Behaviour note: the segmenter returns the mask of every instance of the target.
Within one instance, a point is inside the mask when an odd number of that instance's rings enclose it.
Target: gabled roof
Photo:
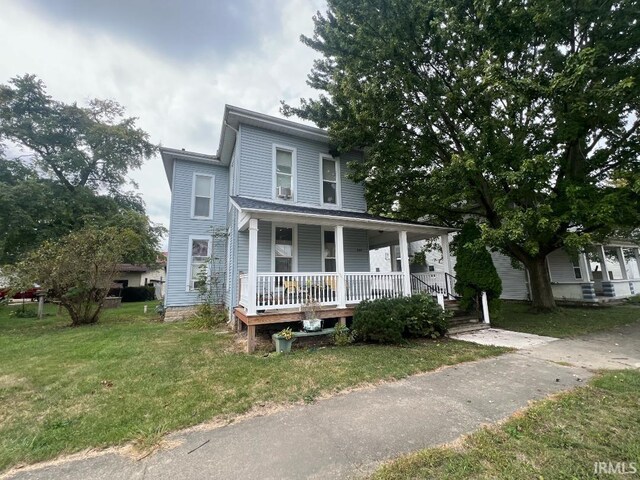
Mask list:
[[[430,225],[420,222],[396,219],[373,215],[363,212],[312,207],[286,203],[272,202],[239,196],[230,196],[231,200],[238,210],[245,213],[253,213],[266,218],[270,215],[279,215],[293,217],[297,217],[302,220],[306,219],[313,222],[322,224],[324,219],[325,223],[334,224],[338,222],[358,224],[360,228],[387,230],[399,230],[403,229],[415,231],[422,231],[434,234],[441,234],[456,231],[452,228]]]
[[[171,187],[173,172],[173,160],[178,159],[208,163],[213,162],[220,165],[229,165],[239,129],[241,123],[317,141],[327,142],[329,137],[327,131],[317,127],[257,112],[227,104],[225,105],[219,143],[216,155],[205,154],[177,149],[161,147],[160,151],[168,181]]]

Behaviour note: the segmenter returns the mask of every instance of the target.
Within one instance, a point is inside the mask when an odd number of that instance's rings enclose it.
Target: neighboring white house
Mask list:
[[[114,282],[122,287],[154,286],[156,291],[155,295],[157,299],[163,298],[165,293],[166,275],[166,266],[161,264],[155,267],[149,267],[144,265],[120,264]]]
[[[564,249],[559,249],[546,256],[554,297],[559,300],[593,302],[604,301],[614,298],[626,298],[640,293],[640,251],[638,245],[626,240],[610,240],[605,244],[595,245],[573,259]],[[528,272],[519,262],[513,263],[510,257],[492,251],[492,258],[497,271],[502,280],[503,290],[501,298],[513,300],[530,300]],[[426,255],[426,266],[411,266],[412,271],[419,269],[438,272],[444,270],[442,255],[434,250],[427,250]],[[393,249],[388,248],[376,253],[376,268],[393,270],[395,255]],[[424,248],[424,242],[411,243],[409,248],[410,254],[420,251]],[[450,255],[450,270],[455,271],[455,256]]]
[[[337,155],[330,147],[327,132],[317,128],[231,106],[225,106],[218,151],[215,156],[167,148],[160,149],[168,181],[172,192],[171,203],[165,320],[189,313],[197,302],[197,273],[213,256],[217,261],[216,272],[224,281],[223,301],[231,315],[247,326],[250,350],[257,325],[299,320],[301,308],[310,297],[321,304],[321,318],[343,319],[352,315],[353,307],[362,300],[384,296],[400,296],[435,288],[425,280],[414,277],[409,270],[409,242],[440,237],[447,252],[450,229],[416,222],[394,220],[368,214],[363,185],[353,182],[347,175],[350,163],[362,161],[362,152],[354,151]],[[370,272],[371,250],[398,244],[400,271]],[[213,231],[226,232],[226,239],[212,236]]]

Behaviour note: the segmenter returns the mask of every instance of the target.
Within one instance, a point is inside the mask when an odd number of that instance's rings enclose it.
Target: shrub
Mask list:
[[[344,325],[337,323],[335,326],[333,334],[333,338],[335,345],[340,346],[345,346],[350,344],[354,342],[355,338],[355,331],[350,329]]]
[[[499,298],[502,292],[502,282],[493,263],[491,255],[481,240],[481,231],[477,224],[467,221],[452,243],[452,249],[456,256],[456,291],[460,296],[460,307],[467,311],[474,310],[476,300],[482,291],[486,292],[491,313],[497,313],[500,306]]]
[[[405,338],[418,337],[427,337],[436,338],[445,334],[447,329],[446,314],[431,296],[421,295],[416,295],[411,297],[391,298],[386,298],[361,302],[355,309],[353,320],[353,327],[362,339],[382,343],[401,343]]]
[[[10,311],[9,317],[16,318],[35,318],[38,316],[37,309],[33,308],[15,308]]]
[[[155,288],[152,286],[141,286],[139,287],[127,287],[123,288],[121,292],[122,302],[132,302],[147,301],[151,301],[155,300]]]
[[[219,325],[224,324],[227,318],[226,312],[223,307],[213,306],[209,304],[202,304],[197,306],[196,314],[189,320],[192,327],[203,330],[212,329]]]

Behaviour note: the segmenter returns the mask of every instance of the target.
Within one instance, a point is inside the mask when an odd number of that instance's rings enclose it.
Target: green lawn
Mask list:
[[[628,370],[604,374],[583,388],[537,403],[532,407],[499,426],[485,428],[471,435],[455,446],[429,449],[397,460],[383,467],[372,476],[377,480],[418,478],[425,479],[491,479],[498,478],[521,479],[565,479],[594,478],[594,462],[627,462],[627,471],[631,470],[630,461],[640,470],[640,372]],[[637,474],[620,476],[598,475],[597,478],[638,478]]]
[[[126,304],[121,309],[107,311],[99,325],[71,328],[64,317],[50,316],[42,320],[8,318],[9,307],[0,307],[0,471],[21,463],[30,463],[91,447],[100,447],[137,441],[144,445],[155,441],[163,433],[202,422],[216,416],[234,416],[260,404],[311,401],[318,396],[369,382],[395,379],[442,366],[499,354],[506,350],[453,341],[423,341],[400,347],[364,345],[298,350],[290,355],[247,355],[240,352],[233,335],[196,330],[184,323],[163,324],[151,313],[143,315],[143,304]],[[47,311],[53,313],[57,310],[49,306]]]
[[[555,312],[542,314],[532,313],[528,305],[519,303],[504,302],[499,316],[491,320],[492,326],[515,331],[562,338],[595,332],[610,329],[614,327],[640,321],[640,308],[635,305],[629,305],[595,308],[558,308]]]

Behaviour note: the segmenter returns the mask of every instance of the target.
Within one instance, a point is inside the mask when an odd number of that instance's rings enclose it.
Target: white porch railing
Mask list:
[[[299,308],[311,299],[323,306],[336,306],[339,302],[338,290],[339,286],[338,274],[333,272],[303,273],[278,273],[257,273],[255,293],[256,311],[275,310],[285,308]],[[404,293],[402,272],[348,272],[344,274],[345,292],[345,304],[352,305],[368,299],[402,297]],[[447,282],[452,283],[453,277],[447,275],[443,272],[430,272],[411,275],[411,293],[422,293],[434,295],[439,293],[446,295],[447,291],[453,292],[453,284],[447,289]],[[239,304],[249,309],[249,281],[248,274],[240,274],[239,279]]]
[[[239,274],[239,303],[241,306],[248,307],[248,274]]]
[[[256,288],[256,310],[265,310],[303,306],[307,301],[312,300],[321,305],[337,305],[337,297],[338,279],[336,273],[258,273]]]
[[[399,297],[403,295],[403,280],[401,272],[390,272],[386,273],[372,272],[345,273],[346,295],[346,303],[351,304],[358,303],[367,299],[375,299],[382,298]]]

